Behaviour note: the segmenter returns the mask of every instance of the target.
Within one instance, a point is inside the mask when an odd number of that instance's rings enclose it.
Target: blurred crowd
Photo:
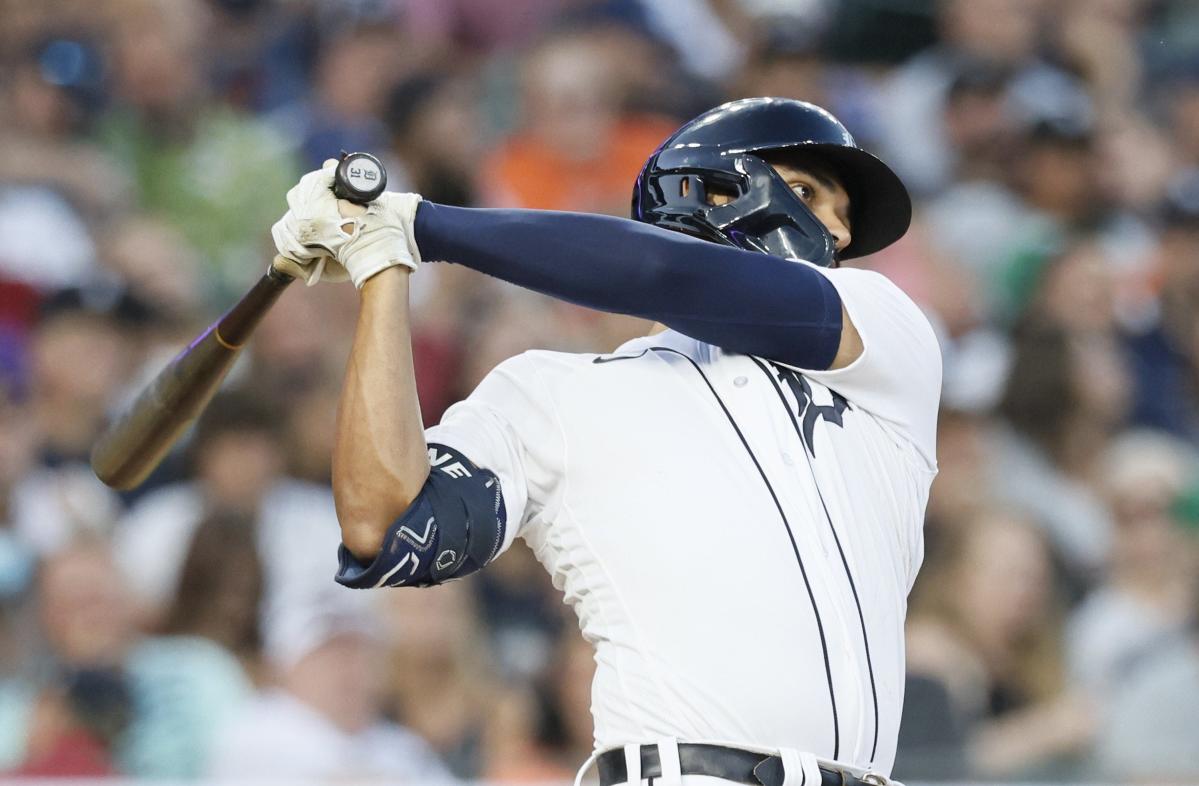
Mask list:
[[[929,505],[924,570],[909,601],[907,700],[895,774],[902,779],[1199,779],[1199,5],[1189,0],[0,0],[0,772],[25,775],[381,780],[425,784],[465,778],[520,783],[567,781],[590,750],[590,652],[534,557],[519,544],[481,575],[432,590],[356,593],[333,584],[338,537],[329,484],[334,413],[358,297],[349,285],[287,291],[206,414],[144,487],[118,495],[90,475],[87,452],[108,417],[263,270],[272,252],[268,231],[298,175],[341,150],[373,150],[387,161],[392,187],[446,203],[627,213],[633,179],[646,156],[678,123],[730,97],[779,94],[824,104],[899,171],[917,198],[916,221],[904,241],[860,263],[888,274],[926,310],[939,332],[946,363],[937,478]],[[605,352],[648,327],[634,319],[580,310],[447,265],[426,265],[414,279],[414,333],[422,412],[430,425],[499,361],[531,347]]]

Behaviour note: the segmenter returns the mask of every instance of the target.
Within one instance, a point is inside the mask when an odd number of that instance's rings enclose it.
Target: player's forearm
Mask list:
[[[661,322],[690,336],[738,352],[765,356],[806,368],[828,368],[836,357],[842,330],[842,304],[834,286],[814,268],[775,257],[711,243],[628,220],[596,215],[542,211],[469,209],[422,203],[416,215],[415,238],[424,260],[454,262],[553,297],[600,310],[634,315]]]
[[[388,528],[418,494],[430,470],[417,396],[410,338],[407,269],[398,267],[386,270],[367,281],[362,290],[361,307],[338,410],[337,433],[333,456],[333,485],[336,506],[344,544],[359,560],[370,560],[377,552]]]

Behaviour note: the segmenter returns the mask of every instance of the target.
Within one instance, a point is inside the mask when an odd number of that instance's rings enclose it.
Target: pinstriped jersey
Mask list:
[[[733,354],[671,331],[635,340],[606,356],[531,351],[499,365],[468,399],[452,407],[427,439],[453,446],[498,476],[508,513],[505,547],[523,537],[578,615],[583,635],[595,646],[597,669],[591,694],[597,749],[664,738],[804,749],[824,758],[889,774],[894,759],[904,685],[903,630],[907,596],[923,556],[923,512],[935,470],[935,432],[941,373],[940,353],[932,329],[917,307],[881,274],[853,269],[821,270],[834,284],[864,343],[864,352],[853,364],[836,371],[797,370],[766,358]]]

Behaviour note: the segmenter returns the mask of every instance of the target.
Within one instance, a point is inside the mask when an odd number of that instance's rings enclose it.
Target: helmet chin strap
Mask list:
[[[824,267],[837,266],[835,239],[824,225],[786,183],[774,168],[756,155],[742,154],[735,159],[733,167],[747,178],[746,188],[740,196],[723,205],[704,208],[704,218],[735,246],[790,259],[800,259]]]

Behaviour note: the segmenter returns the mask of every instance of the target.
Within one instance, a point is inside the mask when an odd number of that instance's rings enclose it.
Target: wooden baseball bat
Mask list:
[[[105,484],[119,490],[133,489],[148,477],[188,426],[198,417],[218,389],[250,335],[293,278],[280,268],[285,260],[277,255],[267,273],[228,311],[174,358],[138,396],[126,412],[106,429],[92,449],[91,468]],[[333,189],[343,216],[361,215],[365,205],[379,197],[386,186],[387,174],[379,160],[367,153],[343,153],[335,173]]]
[[[228,311],[202,333],[166,366],[142,391],[126,412],[109,426],[93,447],[90,465],[99,479],[112,488],[126,490],[136,487],[156,468],[182,433],[192,424],[215,394],[252,332],[293,279],[273,264],[266,274]]]

